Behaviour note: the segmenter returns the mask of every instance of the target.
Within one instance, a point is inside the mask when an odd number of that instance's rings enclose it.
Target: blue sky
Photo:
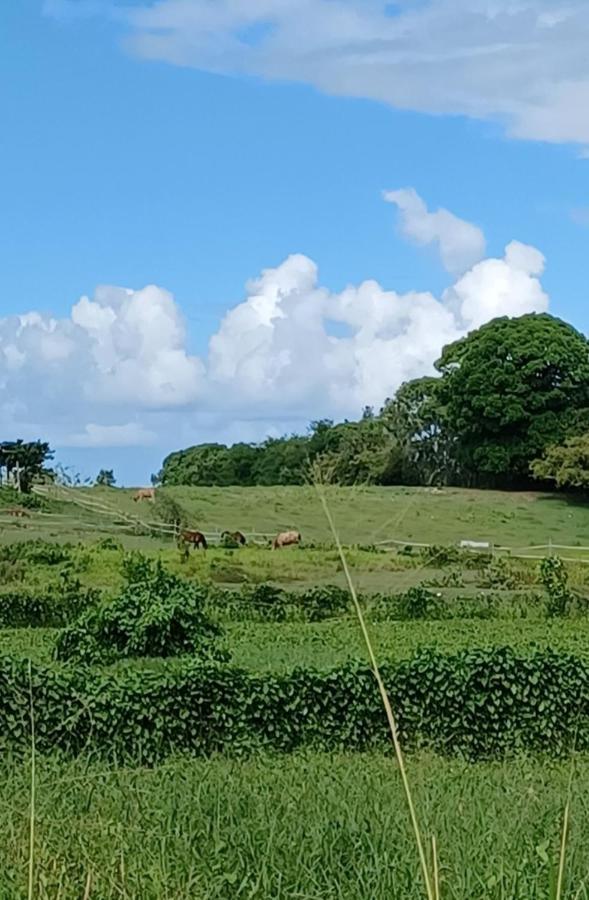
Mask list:
[[[429,371],[442,337],[461,333],[497,312],[514,314],[543,307],[588,331],[585,266],[589,233],[589,123],[567,109],[589,82],[589,69],[571,73],[570,27],[589,35],[589,21],[583,5],[570,4],[572,21],[559,19],[560,3],[536,0],[534,18],[514,16],[509,0],[497,1],[509,20],[513,54],[499,61],[510,74],[498,93],[492,67],[457,73],[440,56],[432,97],[422,89],[423,46],[375,45],[372,30],[385,4],[347,0],[219,0],[212,21],[206,0],[167,0],[127,4],[24,0],[1,10],[0,51],[2,72],[0,154],[0,255],[3,293],[0,311],[0,412],[7,435],[48,435],[62,460],[89,475],[108,465],[127,483],[144,483],[166,452],[199,439],[253,439],[301,426],[312,417],[349,415],[393,392],[402,379]],[[464,40],[480,49],[479,21],[464,31],[460,0],[427,0],[422,4],[402,3],[386,17],[438,15],[441,34],[456,35],[456,59],[464,59]],[[455,221],[427,217],[441,208],[484,232],[485,250],[449,272],[440,253],[447,225],[456,241]],[[383,191],[413,188],[426,206],[408,210],[407,197],[384,203]],[[550,70],[547,80],[530,50],[541,28]],[[296,29],[305,16],[316,41],[303,57]],[[512,240],[528,246],[527,258],[503,252]],[[95,296],[99,284],[132,289],[133,295],[107,289]],[[362,47],[362,72],[356,75],[357,48],[347,30]],[[460,302],[462,311],[449,322],[446,312]],[[268,269],[264,283],[245,288]],[[148,296],[140,292],[148,284],[158,288]],[[83,295],[91,299],[71,314]],[[545,256],[544,272],[533,254]],[[504,267],[485,265],[495,257]]]

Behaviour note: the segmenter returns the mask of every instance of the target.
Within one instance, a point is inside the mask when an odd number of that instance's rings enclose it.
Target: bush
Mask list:
[[[561,617],[565,615],[573,597],[568,588],[568,574],[562,560],[557,557],[548,557],[543,559],[540,565],[540,577],[548,596],[546,610],[548,617]]]
[[[30,689],[35,711],[37,746],[40,753],[91,751],[119,760],[154,763],[171,753],[210,754],[220,752],[238,754],[258,751],[289,752],[307,748],[329,752],[390,749],[390,736],[375,680],[366,664],[352,663],[325,673],[302,668],[285,674],[258,675],[234,668],[182,659],[162,671],[127,669],[104,673],[83,668],[59,670],[32,665],[30,682],[27,661],[0,658],[0,751],[30,752]],[[589,663],[583,658],[547,651],[521,656],[506,647],[444,655],[425,650],[401,664],[382,666],[382,674],[397,718],[401,740],[407,750],[422,747],[475,760],[531,751],[556,757],[575,748],[579,751],[589,750]]]
[[[60,573],[59,584],[44,589],[23,585],[7,587],[0,591],[0,628],[35,628],[44,627],[59,628],[65,626],[84,611],[98,602],[100,596],[99,591],[81,586],[80,581],[72,576],[68,568]]]
[[[226,658],[215,646],[222,631],[206,614],[207,589],[168,573],[159,562],[153,562],[138,554],[127,558],[124,564],[125,584],[121,593],[114,601],[104,602],[96,608],[86,610],[74,624],[62,631],[57,640],[55,650],[56,658],[60,660],[74,659],[88,663],[110,663],[125,657],[168,657],[189,654],[207,658]]]
[[[348,591],[336,585],[319,585],[306,590],[300,594],[291,595],[293,600],[296,600],[305,621],[315,622],[334,617],[344,615],[349,611],[350,603],[350,596]]]
[[[458,563],[461,559],[461,554],[458,548],[450,545],[433,545],[421,549],[421,557],[425,565],[434,567],[441,568]]]
[[[56,544],[40,539],[12,543],[0,547],[0,561],[12,562],[21,561],[33,564],[53,566],[62,564],[71,560],[75,547],[71,544]]]

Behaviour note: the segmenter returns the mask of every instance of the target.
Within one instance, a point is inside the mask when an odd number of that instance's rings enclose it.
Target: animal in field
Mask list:
[[[12,507],[14,508],[9,508],[5,510],[6,514],[14,517],[19,518],[30,517],[30,513],[23,508],[17,507]]]
[[[225,531],[221,535],[221,539],[222,541],[226,539],[233,542],[243,546],[247,543],[246,538],[242,532],[238,531],[233,532]]]
[[[187,530],[180,533],[180,539],[184,544],[191,545],[197,550],[201,546],[205,551],[208,545],[205,536],[200,531],[194,530]]]
[[[301,534],[297,531],[293,530],[280,533],[276,536],[272,544],[272,549],[277,549],[292,545],[298,545],[301,541]]]
[[[155,501],[155,488],[143,488],[138,490],[133,497],[134,502],[146,500]]]

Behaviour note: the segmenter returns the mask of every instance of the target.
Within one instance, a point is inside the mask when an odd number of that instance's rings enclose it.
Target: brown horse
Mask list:
[[[145,500],[155,501],[155,488],[143,488],[138,490],[133,497],[134,502]]]
[[[221,540],[228,539],[233,542],[243,546],[247,543],[246,538],[243,533],[238,531],[234,532],[224,531],[221,535]]]
[[[291,545],[298,545],[301,541],[301,534],[297,531],[292,530],[292,531],[283,532],[277,535],[272,544],[272,549],[282,548]]]
[[[180,539],[184,544],[193,545],[195,549],[202,547],[205,551],[208,545],[205,536],[200,531],[194,530],[189,530],[181,532]]]

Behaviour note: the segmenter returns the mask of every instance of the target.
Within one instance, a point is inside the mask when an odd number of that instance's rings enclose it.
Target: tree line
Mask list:
[[[205,443],[169,454],[155,480],[162,485],[284,485],[305,483],[311,466],[318,467],[328,478],[339,484],[414,485],[454,485],[518,489],[532,485],[534,478],[560,486],[589,487],[589,343],[585,336],[565,322],[547,314],[531,314],[515,318],[499,317],[444,348],[435,366],[436,374],[407,382],[377,411],[367,407],[358,421],[333,422],[327,419],[311,422],[307,434],[268,439],[258,444],[240,443],[229,446],[218,443]]]

